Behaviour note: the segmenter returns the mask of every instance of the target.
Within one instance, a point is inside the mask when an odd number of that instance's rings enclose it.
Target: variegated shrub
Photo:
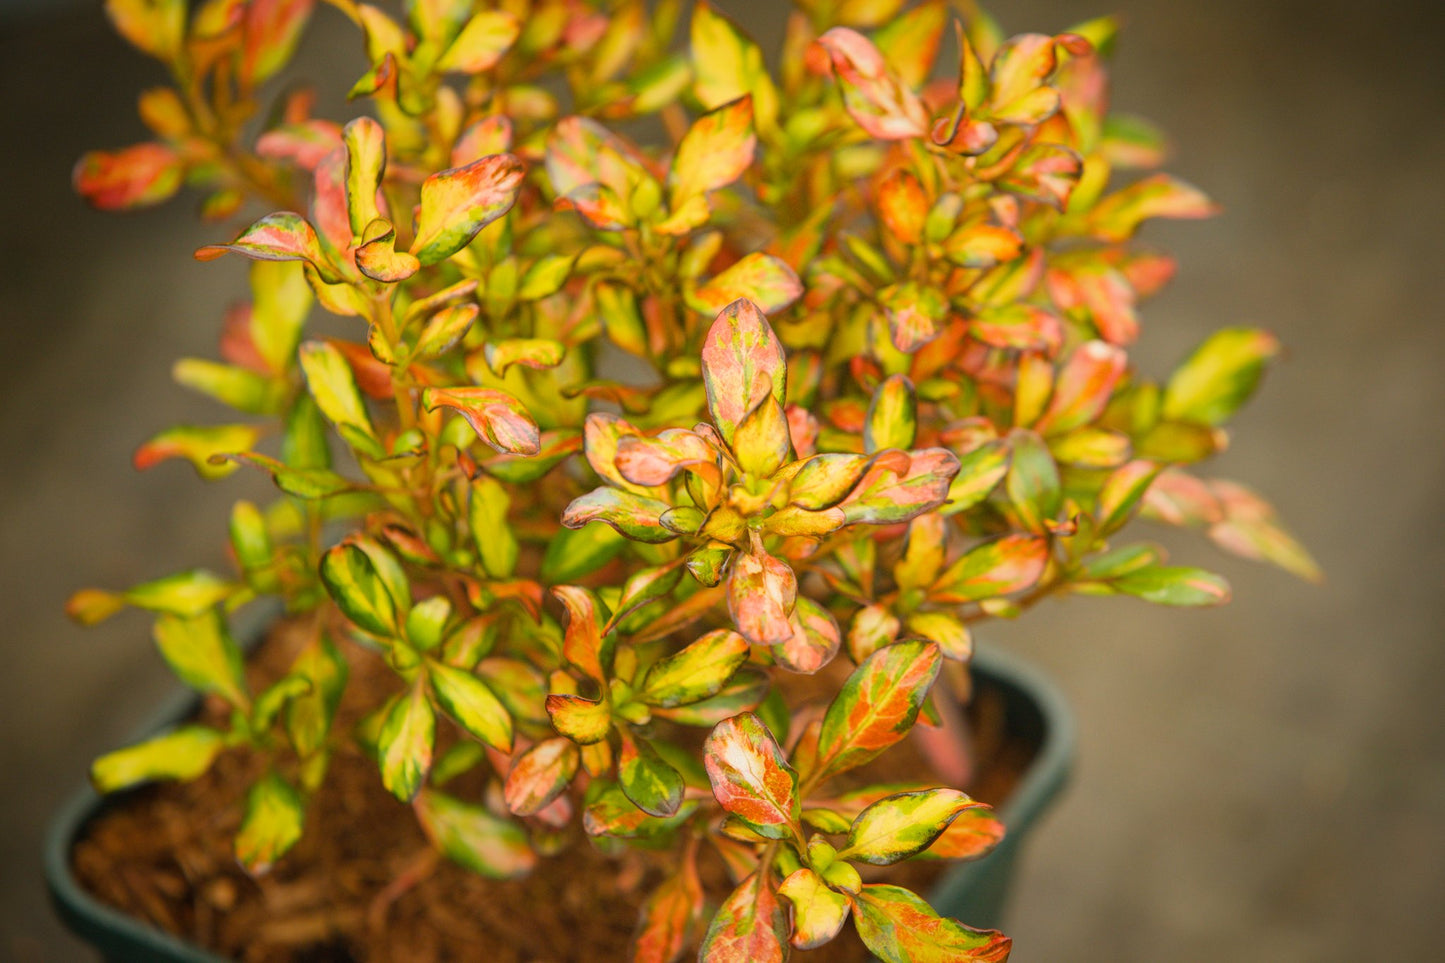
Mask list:
[[[1225,581],[1121,534],[1135,516],[1203,529],[1222,547],[1314,577],[1315,566],[1254,492],[1198,473],[1279,348],[1269,333],[1236,327],[1213,334],[1161,383],[1130,367],[1140,303],[1169,280],[1174,263],[1131,242],[1144,220],[1213,214],[1201,192],[1153,169],[1164,149],[1150,124],[1107,113],[1112,19],[1008,39],[982,14],[957,24],[945,2],[797,0],[772,74],[759,47],[713,6],[665,0],[409,0],[402,9],[328,0],[357,26],[371,68],[350,89],[358,115],[344,124],[311,116],[307,90],[262,100],[314,12],[308,0],[106,0],[119,32],[169,69],[174,85],[145,91],[139,109],[156,140],[80,160],[75,186],[97,208],[136,208],[198,187],[205,218],[232,219],[257,201],[279,209],[196,257],[250,257],[252,298],[225,313],[218,360],[183,359],[176,378],[239,413],[233,423],[166,429],[139,448],[137,466],[183,457],[207,480],[247,467],[270,474],[281,494],[266,507],[238,501],[229,521],[234,573],[185,572],[119,592],[81,591],[70,612],[91,623],[129,605],[155,612],[158,649],[183,681],[232,708],[228,729],[189,725],[95,762],[100,789],[197,776],[228,748],[260,754],[271,766],[250,791],[235,854],[260,874],[296,842],[336,745],[354,740],[447,856],[484,875],[506,878],[552,858],[572,819],[605,848],[672,848],[670,875],[641,902],[633,959],[665,962],[700,944],[704,961],[768,961],[830,941],[851,917],[864,943],[883,960],[1004,960],[1009,940],[944,918],[870,868],[915,858],[974,859],[1002,836],[990,809],[954,788],[838,781],[937,716],[935,681],[963,690],[973,625],[1064,593],[1124,594],[1167,605],[1214,605],[1229,596]],[[286,675],[260,692],[248,688],[229,618],[259,597],[279,598],[312,640]],[[349,732],[332,724],[353,657],[385,659],[401,689]],[[441,778],[476,766],[490,771],[493,791],[473,800],[444,793]],[[708,893],[697,870],[704,846],[719,853],[737,888]],[[350,320],[348,338],[308,332],[315,307]],[[640,147],[621,132],[656,117],[660,144]],[[796,676],[821,672],[828,698],[803,698]],[[458,736],[434,759],[439,725]]]

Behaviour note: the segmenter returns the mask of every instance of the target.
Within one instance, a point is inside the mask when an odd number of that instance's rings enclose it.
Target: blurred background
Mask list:
[[[1212,473],[1242,479],[1272,498],[1329,575],[1322,588],[1223,555],[1200,539],[1169,539],[1176,561],[1220,569],[1235,583],[1234,604],[1207,612],[1163,610],[1126,600],[1081,600],[1051,605],[989,636],[1047,669],[1071,698],[1080,719],[1081,754],[1072,788],[1029,845],[1010,924],[1018,962],[1437,960],[1445,931],[1445,593],[1445,302],[1441,18],[1412,0],[1349,4],[1231,0],[1017,0],[992,4],[1007,30],[1058,30],[1113,7],[1128,20],[1115,61],[1116,106],[1153,119],[1174,135],[1173,170],[1220,200],[1226,214],[1208,223],[1151,223],[1144,238],[1177,254],[1182,268],[1173,286],[1145,307],[1141,365],[1162,375],[1213,327],[1258,324],[1278,332],[1289,350],[1237,424],[1234,445]],[[0,772],[0,959],[28,962],[85,959],[48,912],[40,878],[40,838],[50,811],[81,783],[90,758],[129,737],[173,684],[150,645],[147,619],[131,612],[88,632],[63,619],[64,599],[78,586],[119,587],[193,565],[221,566],[226,513],[233,499],[267,493],[252,472],[206,487],[180,462],[137,474],[129,455],[149,434],[172,423],[215,421],[220,411],[169,381],[176,356],[211,356],[222,307],[244,289],[243,263],[196,264],[191,251],[231,229],[196,225],[189,199],[127,217],[92,213],[69,190],[69,168],[84,150],[141,141],[135,95],[164,76],[111,33],[98,4],[5,0],[0,3],[0,358],[0,614]],[[297,61],[342,90],[363,71],[358,40],[335,12],[323,9]],[[765,42],[787,12],[783,3],[719,2]]]

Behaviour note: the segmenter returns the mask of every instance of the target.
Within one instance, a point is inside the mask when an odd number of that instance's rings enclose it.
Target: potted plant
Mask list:
[[[1162,138],[1145,122],[1109,115],[1105,66],[1115,22],[1006,39],[982,13],[957,26],[957,70],[931,79],[954,18],[945,3],[802,3],[790,18],[776,75],[753,40],[704,2],[685,18],[680,3],[415,0],[400,10],[329,0],[360,29],[371,67],[350,91],[371,106],[344,124],[314,117],[306,89],[262,100],[314,12],[311,0],[107,0],[120,33],[168,67],[175,85],[143,93],[140,112],[157,140],[80,160],[75,184],[99,208],[158,204],[187,184],[204,189],[203,216],[227,221],[258,200],[278,209],[196,257],[248,256],[252,298],[225,313],[219,361],[183,359],[176,378],[241,413],[234,423],[166,429],[137,451],[138,467],[183,457],[206,479],[257,469],[281,490],[272,505],[237,502],[228,522],[234,573],[188,571],[121,591],[80,591],[69,611],[89,624],[131,605],[152,612],[160,655],[204,700],[162,732],[95,761],[91,781],[116,804],[76,803],[52,848],[51,881],[66,916],[93,936],[109,914],[84,908],[72,874],[201,944],[273,954],[478,945],[500,960],[549,938],[580,959],[784,960],[792,948],[902,960],[1007,958],[1010,940],[991,928],[999,884],[956,873],[940,889],[976,900],[933,908],[910,887],[935,884],[928,860],[982,858],[1059,785],[1068,737],[1048,690],[997,657],[971,677],[973,625],[1066,593],[1121,594],[1169,605],[1214,605],[1229,596],[1224,580],[1120,535],[1137,515],[1205,529],[1223,547],[1313,576],[1315,566],[1252,491],[1195,475],[1278,349],[1266,332],[1229,328],[1209,338],[1161,384],[1130,367],[1139,303],[1169,280],[1173,262],[1130,243],[1143,220],[1212,214],[1201,192],[1167,175],[1115,176],[1161,163]],[[1004,816],[964,792],[999,721],[1023,713],[1052,740]],[[208,957],[124,922],[106,949],[144,959]],[[181,848],[155,879],[116,869],[116,840],[157,845]],[[232,621],[267,597],[283,615],[246,663]],[[275,938],[265,913],[305,898],[322,906]],[[661,131],[650,150],[620,132],[642,119]],[[424,913],[389,939],[409,892]],[[365,913],[337,908],[335,892],[365,893]]]

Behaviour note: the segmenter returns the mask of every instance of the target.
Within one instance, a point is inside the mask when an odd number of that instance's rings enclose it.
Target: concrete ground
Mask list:
[[[1272,963],[1439,958],[1445,927],[1439,896],[1445,889],[1445,590],[1440,498],[1445,492],[1445,310],[1441,281],[1445,81],[1438,57],[1440,29],[1407,0],[1357,6],[1229,0],[1120,1],[1129,22],[1118,59],[1119,105],[1165,124],[1179,148],[1172,168],[1222,201],[1226,215],[1206,224],[1152,225],[1147,236],[1178,254],[1183,267],[1173,289],[1147,307],[1142,359],[1161,372],[1209,329],[1224,324],[1265,324],[1289,346],[1217,468],[1268,493],[1330,574],[1324,588],[1225,557],[1200,541],[1176,540],[1178,559],[1220,568],[1236,583],[1236,603],[1224,609],[1179,613],[1114,599],[1059,603],[993,635],[1054,674],[1079,711],[1081,758],[1071,792],[1030,845],[1012,919],[1019,963],[1244,960]],[[218,412],[168,382],[172,358],[211,353],[220,307],[243,283],[240,263],[195,264],[190,250],[225,233],[194,225],[186,202],[125,218],[91,213],[68,192],[68,168],[84,149],[140,140],[134,94],[160,78],[109,34],[98,11],[61,11],[0,20],[0,311],[5,377],[0,378],[0,610],[3,614],[0,735],[0,960],[68,962],[85,956],[50,917],[40,888],[39,840],[48,812],[81,781],[88,759],[126,737],[172,684],[149,646],[145,619],[130,614],[89,632],[71,626],[60,609],[76,586],[118,586],[194,564],[219,565],[226,506],[259,483],[245,475],[208,488],[177,464],[137,475],[128,455],[149,432],[179,420],[208,421]],[[996,7],[1011,28],[1058,29],[1103,9],[1096,4],[1030,0]],[[325,62],[335,45],[309,45]]]

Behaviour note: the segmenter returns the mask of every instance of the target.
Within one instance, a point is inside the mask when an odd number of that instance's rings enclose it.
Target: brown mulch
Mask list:
[[[224,754],[206,775],[190,783],[154,785],[119,797],[86,827],[72,854],[77,879],[101,900],[221,955],[250,963],[435,963],[483,960],[493,963],[559,963],[624,960],[640,900],[667,871],[667,854],[604,855],[579,835],[561,858],[544,858],[533,873],[519,880],[491,881],[435,857],[411,812],[382,788],[374,764],[355,750],[337,751],[323,787],[309,805],[305,836],[269,874],[253,880],[237,866],[231,841],[241,821],[244,793],[264,762],[239,750]],[[976,693],[968,713],[979,767],[970,792],[986,802],[1004,799],[1035,748],[1003,739],[999,695],[984,688]],[[348,724],[398,686],[394,675],[375,654],[347,645],[352,672],[339,722]],[[282,674],[305,639],[294,626],[283,625],[259,647],[248,668],[258,686]],[[912,781],[928,770],[923,757],[909,741],[881,757],[871,781]],[[849,926],[831,945],[796,956],[812,963],[862,963],[869,957]],[[926,892],[943,864],[907,863],[888,871],[888,880]],[[449,783],[446,791],[465,799],[480,799],[487,776],[484,766]],[[718,860],[707,860],[701,868],[713,903],[726,896],[726,877]],[[221,706],[205,705],[200,717],[219,722]]]

